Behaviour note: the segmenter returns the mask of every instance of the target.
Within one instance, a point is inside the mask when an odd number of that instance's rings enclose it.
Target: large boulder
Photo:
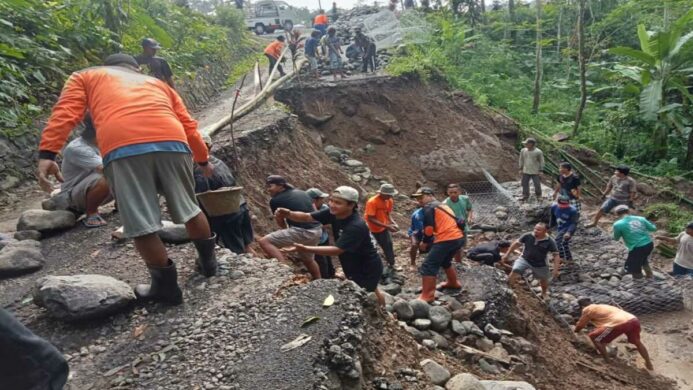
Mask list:
[[[157,233],[163,242],[174,244],[181,244],[186,243],[190,241],[187,231],[184,224],[175,224],[169,221],[162,221],[163,228]]]
[[[430,359],[426,359],[422,361],[421,360],[420,364],[426,374],[434,385],[443,385],[447,382],[451,375],[449,371],[445,368],[436,362]]]
[[[17,231],[30,230],[35,230],[41,232],[47,232],[68,229],[73,227],[76,223],[76,217],[72,212],[64,210],[56,210],[52,211],[46,210],[30,209],[32,210],[27,210],[22,213],[17,223]]]
[[[122,310],[136,299],[132,288],[126,283],[108,276],[88,274],[83,275],[63,276],[48,276],[37,280],[33,294],[35,303],[39,306],[46,308],[51,316],[66,321],[73,321],[96,318],[107,316]]]
[[[393,304],[393,309],[396,314],[398,319],[404,321],[408,321],[414,318],[414,313],[412,308],[407,302],[402,300],[398,300]]]
[[[446,384],[445,387],[446,390],[485,390],[484,385],[480,382],[478,378],[472,374],[468,373],[464,373],[453,376]]]
[[[41,247],[39,242],[31,240],[26,241],[12,242],[6,245],[0,252],[0,278],[16,276],[37,271],[43,267],[45,261],[41,251]]]

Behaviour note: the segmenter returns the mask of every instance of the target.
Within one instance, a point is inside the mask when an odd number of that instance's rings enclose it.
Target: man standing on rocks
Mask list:
[[[530,179],[533,183],[535,192],[538,201],[542,196],[541,179],[541,173],[544,168],[544,156],[542,151],[536,147],[536,140],[533,138],[527,138],[523,143],[524,147],[520,152],[519,164],[520,174],[521,172],[522,197],[521,201],[527,201],[530,193],[529,185]]]
[[[342,57],[343,52],[341,48],[341,42],[340,38],[336,34],[336,30],[333,26],[327,29],[327,35],[324,37],[325,41],[325,45],[328,50],[328,56],[330,63],[330,69],[333,75],[333,78],[336,82],[338,74],[342,80],[345,76],[345,74],[342,65]]]
[[[384,183],[380,188],[375,195],[366,202],[364,215],[369,229],[375,238],[378,244],[383,250],[388,267],[391,270],[395,268],[395,256],[391,234],[392,233],[399,231],[399,227],[393,220],[391,215],[393,210],[394,202],[393,197],[398,193],[392,184]]]
[[[676,238],[672,238],[664,236],[656,236],[656,238],[671,244],[677,244],[678,248],[674,262],[672,275],[677,276],[693,275],[693,221],[686,226],[685,231],[681,232]]]
[[[318,245],[322,232],[321,224],[315,221],[303,222],[288,220],[281,213],[277,214],[276,210],[280,208],[308,213],[314,211],[314,207],[310,197],[303,191],[295,188],[287,182],[284,177],[277,175],[271,175],[266,178],[267,192],[271,195],[270,207],[275,216],[275,221],[281,229],[265,236],[259,240],[259,244],[262,249],[269,257],[274,258],[281,262],[286,260],[280,248],[290,247],[296,243],[313,246]],[[302,252],[298,255],[313,279],[319,279],[321,276],[319,267],[312,253]]]
[[[628,250],[628,255],[625,264],[625,269],[627,273],[632,274],[634,279],[639,279],[643,277],[643,269],[647,278],[651,278],[653,275],[648,259],[654,248],[651,232],[655,232],[657,229],[655,225],[644,217],[631,215],[627,205],[619,205],[614,208],[614,212],[618,219],[613,225],[613,239],[617,241],[622,238]]]
[[[580,187],[581,183],[579,176],[573,172],[571,163],[566,162],[561,162],[559,165],[559,174],[556,178],[557,184],[553,195],[553,199],[558,200],[558,196],[567,196],[571,205],[576,208],[579,217],[581,206],[580,200],[581,196],[581,191]]]
[[[311,33],[304,46],[304,53],[307,59],[309,64],[309,68],[314,78],[319,79],[320,76],[318,68],[318,51],[320,31],[315,30],[311,32]]]
[[[264,53],[267,58],[269,62],[269,71],[268,75],[270,75],[276,64],[281,77],[286,76],[281,63],[277,65],[277,64],[284,48],[285,37],[282,35],[278,35],[274,41],[272,42],[265,48]]]
[[[277,218],[303,223],[317,223],[325,225],[331,225],[335,240],[335,246],[309,246],[296,242],[291,250],[301,253],[308,253],[327,256],[338,256],[345,276],[367,291],[374,292],[381,306],[385,306],[384,298],[377,286],[382,276],[383,266],[368,228],[365,222],[358,214],[357,210],[358,206],[359,194],[356,189],[346,186],[340,186],[332,192],[329,202],[329,208],[311,212],[292,211],[287,208],[278,208],[275,213]]]
[[[327,29],[329,24],[329,20],[328,17],[323,9],[320,9],[318,15],[315,16],[313,22],[313,28],[319,31],[321,37],[326,34]]]
[[[588,228],[595,227],[604,214],[611,212],[614,208],[620,205],[626,205],[632,209],[637,189],[635,180],[629,176],[630,168],[622,165],[615,168],[614,174],[610,179],[602,195],[602,199],[609,195],[601,206],[592,223],[586,226]]]
[[[140,65],[147,65],[150,71],[150,75],[159,79],[168,84],[171,88],[175,88],[172,71],[168,63],[165,59],[156,56],[157,52],[161,47],[157,41],[151,38],[144,38],[141,44],[143,50],[141,54],[136,57],[137,63]]]
[[[508,263],[510,254],[516,249],[523,245],[522,255],[514,261],[509,278],[509,285],[514,285],[519,277],[521,277],[525,270],[531,269],[534,276],[539,281],[541,288],[541,296],[545,301],[547,297],[549,281],[551,276],[547,262],[547,257],[549,253],[553,253],[553,278],[559,277],[560,263],[560,259],[556,243],[548,234],[548,229],[546,224],[542,223],[537,223],[532,232],[528,232],[523,235],[511,245],[507,253],[503,256],[502,261]]]
[[[549,227],[557,227],[556,236],[556,243],[561,260],[571,262],[573,259],[569,244],[572,237],[577,229],[577,225],[579,216],[577,209],[570,204],[570,200],[568,196],[560,195],[556,203],[552,205],[551,210],[550,222]]]
[[[645,361],[646,368],[653,371],[653,366],[646,348],[642,343],[640,337],[641,327],[638,318],[632,314],[614,306],[602,304],[590,304],[582,308],[582,314],[575,327],[575,333],[579,333],[586,325],[590,323],[594,325],[595,329],[589,333],[589,337],[595,347],[607,363],[610,360],[605,346],[621,335],[626,334],[628,342],[636,346],[638,351]]]
[[[367,73],[370,67],[371,72],[375,72],[376,66],[376,47],[375,43],[372,38],[369,37],[363,33],[360,27],[356,27],[355,30],[355,43],[361,48],[362,54],[362,72]]]
[[[329,279],[335,277],[335,271],[331,256],[315,255],[315,259],[320,269],[321,278]],[[311,188],[305,191],[313,201],[314,210],[318,211],[330,208],[325,203],[330,196],[317,188]],[[318,246],[329,246],[329,237],[328,230],[324,225]]]
[[[461,254],[462,250],[466,244],[466,238],[473,215],[472,204],[467,195],[461,195],[461,189],[459,185],[454,183],[448,185],[447,192],[448,197],[445,199],[444,203],[453,210],[456,218],[465,222],[465,236],[462,248],[455,256],[455,262],[461,262]]]
[[[152,279],[151,285],[139,285],[134,289],[138,298],[178,304],[182,303],[182,293],[177,283],[177,271],[157,233],[162,227],[158,194],[164,195],[172,220],[177,223],[185,223],[186,229],[198,252],[198,265],[205,276],[214,276],[218,269],[214,250],[216,237],[212,236],[208,222],[198,205],[194,193],[193,160],[200,166],[205,176],[212,176],[214,166],[208,162],[208,150],[197,128],[197,122],[191,117],[179,95],[166,83],[140,73],[137,61],[129,55],[115,54],[106,58],[105,66],[88,68],[72,74],[67,81],[42,134],[39,150],[38,172],[39,182],[44,189],[50,189],[49,174],[63,180],[59,167],[54,160],[74,126],[83,119],[87,108],[91,114],[97,133],[97,143],[103,157],[104,173],[117,201],[125,236],[134,238],[135,246],[147,265]]]
[[[417,256],[419,252],[419,247],[421,242],[423,238],[423,207],[418,207],[412,212],[411,219],[411,224],[409,228],[407,233],[410,240],[410,270],[415,272],[416,268],[416,262]]]
[[[453,257],[457,254],[464,244],[464,233],[457,224],[457,220],[452,210],[446,205],[436,200],[433,190],[428,187],[421,187],[412,195],[423,209],[424,219],[424,236],[419,248],[423,251],[428,251],[428,254],[422,265],[420,270],[422,277],[422,292],[418,299],[431,303],[435,300],[436,285],[438,272],[441,267],[445,270],[447,281],[439,286],[440,289],[460,289],[461,285],[458,280],[456,272],[452,262]]]

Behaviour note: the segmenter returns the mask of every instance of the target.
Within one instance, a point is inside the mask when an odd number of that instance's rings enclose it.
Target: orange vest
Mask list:
[[[265,48],[264,53],[269,55],[277,59],[279,58],[283,49],[284,45],[281,41],[276,40],[271,43]]]
[[[323,14],[319,14],[315,16],[314,21],[314,25],[327,25],[329,22],[327,15]]]

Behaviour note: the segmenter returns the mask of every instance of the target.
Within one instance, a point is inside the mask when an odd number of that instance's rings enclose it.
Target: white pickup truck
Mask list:
[[[286,31],[291,31],[295,23],[299,23],[298,14],[294,8],[287,3],[283,1],[263,0],[251,5],[248,17],[246,19],[246,25],[248,29],[252,30],[258,35],[265,33],[270,34],[278,29],[282,29]]]

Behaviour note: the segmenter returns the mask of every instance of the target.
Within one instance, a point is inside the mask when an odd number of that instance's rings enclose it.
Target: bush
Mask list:
[[[693,221],[693,213],[684,209],[679,205],[671,203],[656,203],[647,207],[644,211],[645,216],[653,221],[660,222],[669,233],[677,234],[684,230],[687,224]]]

